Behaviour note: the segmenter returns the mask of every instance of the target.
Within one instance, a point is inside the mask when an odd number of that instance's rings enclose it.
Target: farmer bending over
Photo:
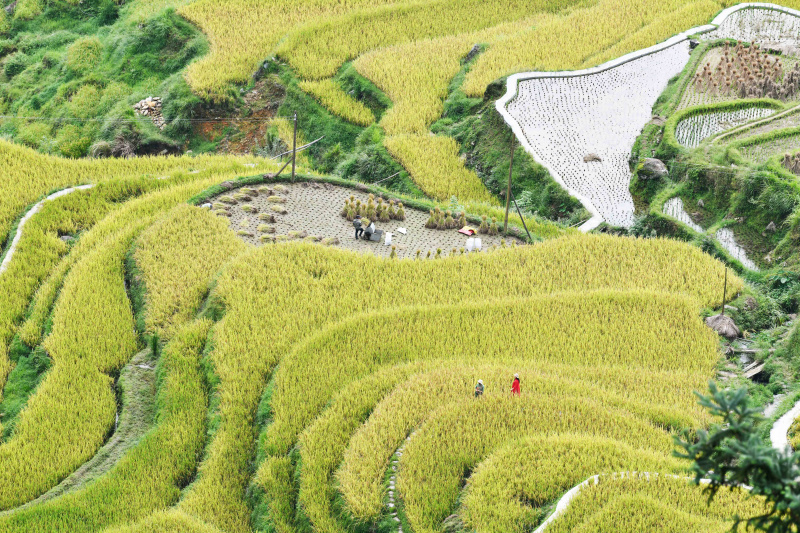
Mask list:
[[[483,381],[479,379],[476,386],[475,387],[474,396],[477,398],[483,395],[484,389]]]
[[[374,222],[370,222],[369,226],[366,229],[364,235],[364,239],[366,240],[370,240],[372,235],[375,231],[375,227]]]

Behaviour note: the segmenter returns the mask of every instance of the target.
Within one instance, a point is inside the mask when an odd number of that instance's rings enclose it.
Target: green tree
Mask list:
[[[756,423],[763,419],[760,409],[751,407],[745,389],[733,390],[721,390],[711,381],[709,397],[698,393],[699,403],[721,420],[707,431],[699,430],[696,437],[690,439],[688,433],[675,439],[678,448],[675,455],[692,461],[691,471],[695,474],[694,483],[700,484],[703,479],[710,502],[721,488],[728,487],[749,486],[752,495],[765,497],[765,514],[748,518],[734,517],[733,531],[737,531],[742,524],[770,533],[800,532],[800,454],[780,451],[764,443],[756,430]]]

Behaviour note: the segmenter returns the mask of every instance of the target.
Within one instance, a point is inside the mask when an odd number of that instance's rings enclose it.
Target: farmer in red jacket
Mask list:
[[[519,376],[518,374],[514,374],[514,379],[512,384],[512,388],[511,390],[512,394],[520,396],[519,395],[521,394],[520,385],[520,381]]]

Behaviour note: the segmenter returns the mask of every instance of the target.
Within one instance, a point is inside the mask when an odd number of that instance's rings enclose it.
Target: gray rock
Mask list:
[[[459,532],[464,531],[465,525],[461,518],[458,514],[452,514],[445,519],[442,524],[444,533],[455,533]]]
[[[640,178],[648,180],[649,179],[661,179],[668,176],[668,170],[665,164],[661,160],[653,158],[645,158],[640,165],[638,174]]]
[[[731,317],[723,315],[716,315],[707,318],[705,321],[706,325],[722,336],[730,340],[736,339],[740,335],[740,331]]]
[[[481,50],[481,48],[479,44],[475,44],[471,49],[469,53],[465,56],[464,61],[466,63],[470,62],[473,58],[479,54]]]
[[[769,232],[774,233],[777,229],[776,224],[772,220],[766,228],[766,231]]]
[[[704,208],[704,201],[701,199],[699,199],[697,203],[698,207]]]
[[[60,237],[60,240],[66,243],[74,241],[76,239],[72,236],[68,235],[64,235]]]

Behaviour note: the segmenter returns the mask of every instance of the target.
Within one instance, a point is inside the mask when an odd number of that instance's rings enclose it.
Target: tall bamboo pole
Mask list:
[[[725,304],[726,300],[727,282],[727,275],[728,269],[726,266],[725,270],[724,283],[723,295],[722,308],[722,316],[725,316]]]
[[[506,199],[505,221],[504,224],[504,233],[507,234],[508,232],[508,223],[510,206],[511,196],[512,175],[513,167],[514,156],[515,146],[515,138],[512,137],[511,143],[510,154],[510,161]]]
[[[295,111],[294,116],[294,128],[293,135],[292,158],[292,175],[291,179],[293,183],[295,181],[296,155],[297,128],[297,114]]]

